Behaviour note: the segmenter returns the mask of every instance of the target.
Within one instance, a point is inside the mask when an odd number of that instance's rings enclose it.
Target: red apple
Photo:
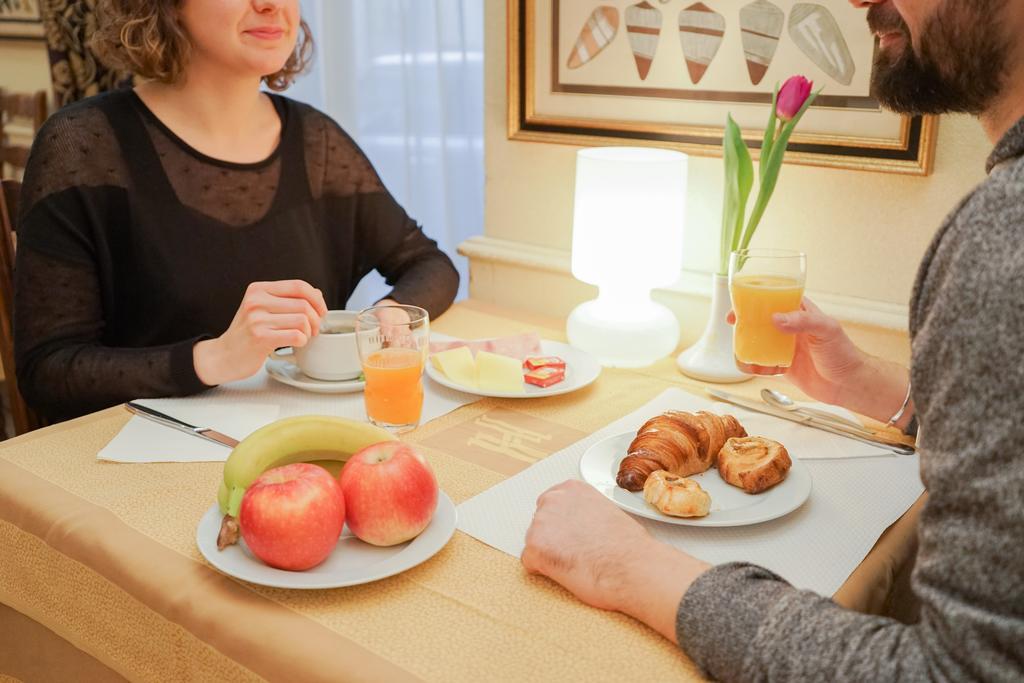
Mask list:
[[[340,475],[341,488],[346,502],[347,522],[352,533],[365,542],[380,546],[390,546],[410,540],[423,531],[430,522],[437,506],[438,488],[433,472],[423,457],[409,445],[398,441],[385,441],[367,447],[356,453],[347,461]]]
[[[242,536],[250,550],[267,565],[282,569],[297,571],[308,569],[321,563],[331,554],[343,529],[345,518],[345,505],[339,482],[328,472],[319,466],[307,463],[295,463],[266,471],[247,489],[240,504],[239,521]]]

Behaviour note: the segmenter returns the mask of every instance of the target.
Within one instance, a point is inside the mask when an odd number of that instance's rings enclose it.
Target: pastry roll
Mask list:
[[[762,437],[729,438],[718,455],[718,470],[721,477],[728,483],[752,494],[760,493],[784,480],[787,475],[792,463],[786,448],[779,442]]]
[[[704,491],[696,481],[678,476],[663,470],[659,470],[652,473],[647,479],[643,489],[645,502],[646,501],[665,515],[688,518],[707,516],[710,509],[711,499],[708,493]]]
[[[723,416],[703,411],[694,414],[680,411],[668,411],[649,420],[639,429],[636,437],[630,444],[627,455],[620,464],[616,479],[619,486],[631,491],[641,491],[649,475],[656,470],[665,470],[683,477],[704,472],[714,465],[716,456],[729,437],[746,436],[746,432],[734,417],[727,415]]]

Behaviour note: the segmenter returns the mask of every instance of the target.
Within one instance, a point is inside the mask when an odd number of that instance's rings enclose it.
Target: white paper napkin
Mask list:
[[[366,420],[363,394],[317,394],[281,384],[262,370],[251,378],[222,386],[192,397],[141,400],[143,404],[197,426],[209,427],[240,440],[256,429],[279,418],[307,414],[335,415],[358,420]],[[230,449],[134,415],[126,425],[97,455],[98,459],[132,463],[222,461],[229,455]],[[424,402],[421,425],[469,403],[479,400],[478,396],[456,392],[424,379]]]
[[[98,459],[122,462],[196,462],[225,460],[230,452],[230,448],[155,423],[145,418],[133,416],[125,426],[98,455]],[[198,427],[209,427],[240,440],[264,425],[276,420],[280,412],[280,406],[272,404],[241,406],[233,404],[193,399],[143,399],[136,402],[182,420]]]
[[[866,458],[816,460],[813,454],[832,450],[821,444],[840,437],[768,416],[753,414],[697,397],[677,389],[669,389],[641,408],[581,441],[549,457],[460,505],[458,528],[487,544],[516,557],[522,553],[526,531],[532,519],[538,497],[548,488],[569,478],[580,478],[578,462],[587,448],[603,438],[638,428],[645,420],[665,410],[710,410],[735,414],[750,432],[781,439],[792,455],[805,459],[812,476],[812,493],[803,506],[783,518],[756,525],[726,528],[683,527],[637,518],[655,537],[713,564],[744,560],[768,567],[797,586],[831,596],[864,558],[882,532],[912,505],[923,490],[918,471],[918,456],[884,454]],[[834,445],[839,449],[847,449],[846,443]],[[863,445],[852,442],[854,452]]]

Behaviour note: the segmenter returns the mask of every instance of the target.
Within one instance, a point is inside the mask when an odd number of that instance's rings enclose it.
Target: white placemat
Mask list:
[[[881,533],[911,506],[922,492],[917,456],[893,455],[856,442],[769,416],[752,413],[730,405],[707,400],[677,389],[668,390],[635,412],[459,505],[459,529],[489,545],[519,558],[538,497],[548,488],[569,478],[580,479],[578,463],[586,448],[605,437],[638,428],[647,419],[667,409],[735,414],[749,432],[774,438],[785,444],[790,453],[805,461],[813,478],[812,492],[806,504],[785,517],[758,525],[728,528],[680,527],[637,518],[655,537],[713,564],[744,560],[767,567],[797,586],[831,596],[865,557]],[[862,457],[865,449],[874,449],[873,457]],[[829,453],[828,459],[814,458],[814,454]],[[837,452],[846,452],[850,457],[836,456]]]
[[[209,427],[240,440],[256,429],[279,418],[308,414],[334,415],[359,420],[366,420],[363,394],[317,394],[284,385],[272,379],[262,368],[259,373],[246,380],[225,385],[192,397],[139,400],[145,405],[198,426]],[[134,415],[123,429],[99,453],[97,459],[131,463],[224,461],[231,452],[228,448],[164,426]],[[425,379],[422,424],[446,414],[461,406],[476,401],[479,397],[451,390]]]

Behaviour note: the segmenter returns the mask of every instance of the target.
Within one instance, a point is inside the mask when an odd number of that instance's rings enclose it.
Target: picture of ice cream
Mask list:
[[[579,68],[593,59],[609,44],[617,34],[619,23],[619,12],[614,6],[598,6],[591,14],[581,31],[571,52],[567,64],[569,69]]]
[[[679,23],[680,39],[690,77],[694,84],[699,83],[716,54],[722,42],[726,26],[725,17],[703,3],[698,2],[685,8],[679,15]]]
[[[808,3],[797,3],[791,11],[789,21],[789,35],[802,52],[827,74],[844,85],[850,85],[856,70],[856,66],[842,31],[832,13],[823,5]]]
[[[757,85],[762,81],[775,54],[784,25],[784,12],[778,7],[767,0],[756,0],[740,9],[740,23],[742,43],[751,84]]]
[[[641,80],[645,80],[650,70],[660,37],[662,18],[661,12],[645,0],[637,4],[632,5],[625,10],[625,20],[627,33],[636,63],[637,69]]]

